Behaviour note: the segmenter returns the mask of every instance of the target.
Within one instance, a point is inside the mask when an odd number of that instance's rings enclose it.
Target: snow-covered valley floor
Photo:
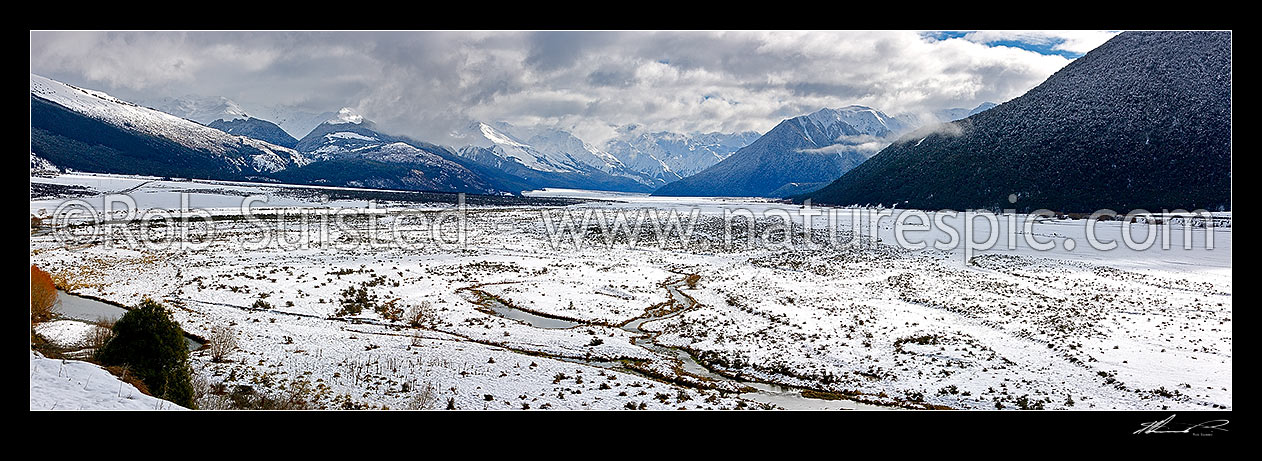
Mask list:
[[[1110,256],[991,250],[966,260],[951,251],[902,249],[885,243],[864,246],[824,245],[810,249],[724,242],[715,211],[732,203],[709,199],[691,242],[658,246],[605,242],[590,231],[556,245],[538,208],[470,208],[463,245],[390,245],[391,232],[423,236],[444,210],[377,209],[378,220],[356,219],[320,238],[304,232],[303,223],[276,210],[260,223],[239,219],[214,219],[210,240],[188,244],[175,234],[153,246],[99,238],[67,246],[53,231],[32,233],[31,261],[51,273],[69,291],[130,305],[147,296],[165,302],[187,331],[206,338],[217,325],[235,330],[241,349],[217,364],[205,349],[191,353],[196,373],[206,381],[282,395],[300,393],[312,408],[602,409],[763,408],[767,398],[705,374],[806,389],[810,397],[846,398],[850,409],[872,407],[987,409],[1232,409],[1232,322],[1230,228],[1217,231],[1214,249]],[[352,287],[404,312],[427,305],[431,321],[419,328],[367,309],[358,315],[338,316],[344,292]],[[540,327],[504,317],[487,307],[492,300],[524,312],[580,323],[568,328]],[[573,205],[569,209],[654,207],[667,210],[697,203],[621,197],[623,203]],[[704,370],[636,342],[637,332],[651,332],[657,345],[689,353]],[[651,312],[669,313],[643,322],[636,331],[622,326]],[[134,222],[124,228],[162,233],[164,226]],[[31,210],[56,208],[57,200],[43,198]],[[292,211],[330,204],[284,203]],[[161,180],[134,191],[160,193]],[[1067,233],[1054,222],[1036,231]],[[680,295],[696,300],[683,310]],[[822,409],[837,400],[814,399]]]

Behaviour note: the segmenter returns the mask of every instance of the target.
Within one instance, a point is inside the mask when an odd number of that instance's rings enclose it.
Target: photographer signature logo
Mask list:
[[[1199,436],[1205,436],[1212,435],[1218,431],[1226,431],[1225,426],[1230,422],[1224,419],[1212,420],[1202,422],[1194,424],[1180,423],[1173,422],[1176,415],[1173,414],[1162,420],[1143,423],[1141,428],[1133,433],[1136,434],[1185,434]]]

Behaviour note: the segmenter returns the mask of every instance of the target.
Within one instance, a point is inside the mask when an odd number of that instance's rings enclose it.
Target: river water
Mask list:
[[[128,311],[127,309],[101,301],[72,294],[58,289],[58,299],[60,304],[54,310],[64,318],[90,322],[104,320],[115,321]],[[186,335],[184,336],[190,350],[195,350],[201,347],[202,343]]]
[[[716,381],[735,383],[755,390],[739,394],[741,398],[790,410],[888,410],[893,408],[862,403],[850,400],[828,400],[803,397],[800,388],[731,378],[714,372],[699,363],[692,354],[680,348],[663,345],[655,341],[658,333],[643,330],[642,326],[647,323],[665,320],[681,314],[695,307],[695,302],[679,290],[687,282],[685,277],[664,285],[675,305],[682,306],[664,315],[656,316],[648,313],[625,324],[621,328],[636,335],[632,342],[668,360],[673,359],[681,361],[681,368],[687,373]],[[519,321],[537,328],[554,329],[572,328],[586,323],[540,315],[518,309],[494,299],[486,299],[482,304],[499,316]],[[600,361],[576,360],[583,363],[604,368],[627,370],[617,361]]]

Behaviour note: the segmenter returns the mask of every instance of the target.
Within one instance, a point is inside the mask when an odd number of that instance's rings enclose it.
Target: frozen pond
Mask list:
[[[124,308],[96,300],[79,296],[58,290],[58,299],[60,303],[56,308],[56,312],[67,318],[91,322],[102,320],[115,321],[128,311]]]

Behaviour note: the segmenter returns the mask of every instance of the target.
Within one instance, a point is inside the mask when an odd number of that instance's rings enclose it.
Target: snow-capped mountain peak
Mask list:
[[[359,124],[364,121],[364,117],[352,108],[344,107],[339,110],[336,117],[327,121],[327,123],[334,124],[344,124],[348,123],[355,124]]]
[[[528,130],[520,130],[504,122],[499,122],[494,125],[482,122],[474,122],[471,127],[484,141],[483,145],[489,141],[490,151],[495,155],[503,159],[517,163],[529,169],[544,172],[572,172],[584,169],[572,157],[560,152],[540,149],[523,140],[518,134],[528,134]]]
[[[703,133],[695,132],[686,134],[667,131],[651,131],[639,125],[629,125],[618,128],[619,136],[605,143],[603,151],[609,153],[630,169],[653,178],[656,184],[665,184],[696,173],[726,158],[739,149],[754,141],[760,135],[755,132],[731,133]]]
[[[844,123],[863,134],[883,137],[892,134],[897,134],[914,129],[914,125],[898,117],[892,117],[878,110],[863,105],[851,105],[837,109],[825,108],[808,115],[804,116],[803,123],[810,122],[817,124],[826,131],[831,129],[839,123]]]
[[[503,132],[483,122],[477,122],[477,127],[482,136],[494,144],[519,148],[530,148],[530,146],[518,141],[511,135]],[[507,124],[501,124],[502,126]]]

